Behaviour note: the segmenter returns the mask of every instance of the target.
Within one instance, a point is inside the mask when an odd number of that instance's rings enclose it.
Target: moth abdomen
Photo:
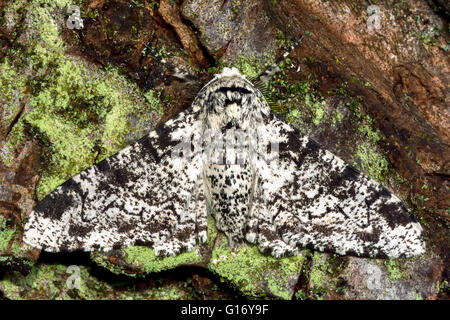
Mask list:
[[[244,232],[249,217],[252,188],[252,179],[251,168],[247,165],[227,165],[212,164],[205,168],[205,174],[207,181],[211,207],[211,213],[215,219],[217,228],[226,234],[229,240],[234,243],[241,242],[244,240]]]

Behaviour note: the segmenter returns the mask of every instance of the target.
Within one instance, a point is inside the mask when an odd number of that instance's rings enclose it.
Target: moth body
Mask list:
[[[233,246],[244,241],[248,223],[250,219],[255,177],[254,158],[255,146],[258,139],[253,117],[257,112],[258,102],[264,103],[262,95],[256,95],[257,89],[239,73],[237,69],[226,68],[206,85],[204,93],[200,93],[194,104],[205,110],[205,125],[203,135],[203,149],[205,153],[203,173],[208,211],[215,219],[216,227],[227,236],[229,244]]]

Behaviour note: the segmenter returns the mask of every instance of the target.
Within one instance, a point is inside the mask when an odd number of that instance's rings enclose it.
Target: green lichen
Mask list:
[[[312,122],[317,126],[321,123],[325,115],[325,111],[324,108],[326,104],[324,100],[319,101],[318,99],[310,95],[306,95],[305,98],[305,104],[313,113],[313,118]]]
[[[291,122],[292,123],[299,121],[301,118],[301,111],[297,109],[294,109],[290,110],[286,117],[287,121]]]
[[[44,143],[49,145],[47,156],[48,165],[37,189],[38,197],[41,198],[63,182],[93,164],[96,159],[100,160],[122,149],[124,142],[123,136],[129,132],[128,122],[125,116],[132,111],[131,106],[139,104],[136,98],[121,92],[127,86],[126,82],[117,75],[105,75],[89,80],[85,67],[61,56],[52,59],[59,63],[45,83],[45,88],[35,93],[29,104],[35,108],[22,119],[30,125],[32,130]]]
[[[197,250],[180,254],[176,256],[162,257],[156,256],[153,250],[147,247],[141,246],[134,246],[123,250],[127,256],[124,260],[132,265],[136,266],[146,274],[155,272],[159,272],[165,270],[172,269],[178,266],[188,264],[200,263],[203,259]]]
[[[68,273],[68,266],[59,264],[44,264],[42,263],[33,267],[29,273],[25,276],[19,272],[11,271],[6,272],[4,277],[0,281],[0,289],[6,298],[13,299],[62,299],[66,300],[75,299],[84,299],[88,300],[97,299],[183,299],[193,298],[194,294],[191,281],[168,282],[161,279],[156,279],[153,284],[147,284],[144,289],[137,288],[134,281],[127,282],[111,280],[107,282],[97,278],[90,273],[90,269],[84,266],[77,266],[79,274],[79,288],[73,286],[73,280],[76,272]]]
[[[1,99],[9,102],[13,102],[19,100],[23,97],[25,88],[25,77],[22,75],[17,75],[16,71],[14,67],[11,63],[9,58],[5,56],[5,58],[0,65],[0,77]],[[1,120],[4,121],[5,119]]]
[[[338,112],[337,111],[335,115],[332,119],[332,123],[334,126],[342,123],[342,121],[344,117],[344,115],[342,113]]]
[[[275,297],[283,299],[290,299],[293,293],[289,288],[289,282],[296,281],[305,259],[301,254],[292,257],[282,258],[275,258],[261,253],[257,247],[251,245],[241,247],[232,252],[225,238],[221,238],[221,242],[214,247],[208,268],[219,275],[223,281],[230,283],[246,296],[250,298],[260,298]]]
[[[292,67],[292,62],[287,59],[284,63],[280,63],[280,72],[268,84],[268,98],[272,101],[283,101],[284,109],[288,110],[286,117],[287,121],[294,123],[311,123],[317,126],[322,123],[326,116],[326,102],[324,99],[319,93],[312,89],[312,81],[302,81],[291,83],[287,80],[286,68],[287,69]]]
[[[320,300],[324,298],[327,293],[330,286],[330,275],[330,265],[327,260],[327,256],[317,252],[312,255],[312,267],[309,273],[310,287],[309,291],[312,298]]]
[[[360,165],[363,171],[367,173],[371,178],[380,181],[384,181],[390,170],[390,164],[385,155],[379,150],[378,145],[379,141],[382,139],[379,130],[373,128],[373,120],[368,116],[361,116],[361,123],[358,129],[362,137],[365,141],[357,146],[355,157],[360,161]]]
[[[25,268],[33,263],[29,258],[27,248],[23,246],[16,236],[19,230],[16,226],[8,224],[8,219],[0,215],[0,265],[13,266],[18,264],[23,265]]]
[[[355,155],[360,161],[360,165],[363,171],[367,173],[371,178],[380,181],[384,181],[387,173],[389,169],[389,163],[385,156],[381,154],[375,147],[366,143],[362,143],[364,144],[359,145],[355,154]]]
[[[5,250],[8,246],[16,230],[7,226],[7,221],[4,217],[0,216],[0,253]]]
[[[105,255],[99,252],[93,252],[90,257],[98,264],[112,272],[118,274],[125,274],[133,277],[142,276],[150,273],[154,273],[175,268],[184,265],[204,264],[205,258],[202,254],[203,249],[211,250],[213,246],[218,233],[214,223],[214,219],[209,217],[208,222],[207,241],[205,245],[197,245],[193,251],[184,253],[174,256],[164,257],[156,256],[153,249],[143,246],[133,246],[122,250],[123,257],[119,258],[122,261],[118,263],[112,263],[110,259]]]
[[[8,133],[8,138],[0,150],[0,161],[9,166],[11,163],[13,152],[17,144],[23,139],[22,130],[17,130],[13,127],[9,134],[7,131],[10,130],[14,120],[21,111],[22,105],[22,100],[24,97],[26,89],[26,77],[22,74],[18,75],[9,57],[5,57],[0,64],[0,103],[3,109],[0,114],[4,117],[0,121],[0,135],[5,135]]]
[[[258,59],[254,57],[247,57],[247,58],[241,55],[239,55],[236,60],[232,65],[232,66],[236,67],[239,71],[249,79],[253,79],[257,77],[262,71],[260,67],[261,63],[260,59]]]
[[[11,132],[18,137],[22,137],[25,126],[46,148],[44,154],[46,165],[37,189],[38,198],[41,199],[63,182],[86,168],[123,148],[126,143],[125,138],[132,130],[127,115],[132,114],[147,114],[154,111],[159,97],[154,94],[147,103],[135,86],[113,68],[107,71],[94,70],[83,62],[65,54],[65,44],[60,36],[60,30],[54,19],[54,11],[56,7],[63,9],[74,3],[70,1],[34,1],[29,7],[29,18],[35,35],[29,39],[29,45],[18,54],[12,51],[7,53],[16,59],[12,61],[7,57],[4,67],[13,70],[18,74],[33,74],[21,82],[30,90],[31,97],[28,103],[33,109],[20,119]],[[3,162],[9,162],[14,145],[10,142],[1,152]],[[6,88],[16,85],[9,72],[2,79],[1,85]],[[150,97],[147,92],[146,99]]]
[[[20,121],[14,125],[9,133],[4,145],[0,150],[0,159],[6,166],[10,166],[13,159],[13,154],[19,143],[23,141],[25,137],[24,130],[24,125],[22,121]]]
[[[379,130],[373,128],[373,121],[370,117],[366,116],[365,117],[365,122],[361,124],[359,128],[358,129],[363,135],[367,140],[369,142],[374,144],[380,141],[381,140],[381,136]]]
[[[45,296],[49,299],[53,299],[58,297],[60,290],[57,285],[58,281],[54,274],[55,270],[59,268],[59,266],[48,265],[48,266],[33,267],[28,275],[24,276],[18,272],[12,272],[12,277],[5,276],[0,282],[0,290],[11,299],[22,299],[23,291],[34,292],[38,295],[45,292]]]
[[[208,216],[208,223],[207,240],[207,244],[209,248],[212,248],[218,235],[218,231],[215,225],[215,222],[213,217],[212,216]]]
[[[411,294],[415,301],[416,300],[423,300],[423,296],[419,293],[415,292],[411,292],[413,293]]]
[[[400,261],[396,260],[385,260],[384,264],[386,268],[387,274],[388,272],[388,277],[391,282],[394,282],[398,280],[403,279],[408,277],[408,272],[403,270],[402,269],[402,264]]]
[[[297,291],[295,294],[295,298],[298,300],[307,300],[308,298],[306,294],[301,290]]]
[[[144,92],[144,96],[147,101],[150,105],[150,110],[153,111],[157,112],[158,114],[162,115],[163,111],[161,104],[160,97],[161,93],[154,90],[150,90],[145,93]]]
[[[342,257],[336,254],[330,255],[317,252],[314,252],[311,257],[311,268],[308,275],[309,279],[309,283],[308,290],[309,298],[313,299],[322,300],[330,297],[330,293],[342,295],[347,291],[346,282],[346,277],[342,273],[346,266],[345,261],[340,258]]]
[[[310,272],[309,274],[311,285],[316,287],[320,287],[324,286],[327,279],[326,274],[326,270],[328,266],[328,264],[325,256],[315,251],[312,257],[312,263],[313,267]]]
[[[0,215],[0,255],[4,255],[0,259],[0,265],[2,264],[11,267],[16,267],[22,270],[26,270],[32,267],[35,263],[34,258],[31,254],[30,256],[29,246],[22,243],[21,238],[17,236],[21,231],[16,227],[11,227],[1,226],[3,218]]]

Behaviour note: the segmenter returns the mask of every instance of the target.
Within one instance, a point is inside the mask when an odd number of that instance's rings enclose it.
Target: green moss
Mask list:
[[[278,30],[275,36],[277,40],[276,43],[277,47],[278,47],[286,51],[290,50],[290,48],[294,45],[295,41],[293,37],[289,40],[283,32],[284,31]],[[288,27],[289,29],[289,24]]]
[[[280,63],[281,71],[268,84],[268,99],[272,101],[283,101],[284,109],[288,110],[286,118],[289,122],[294,123],[298,122],[305,123],[311,123],[317,126],[325,119],[326,113],[326,101],[316,91],[311,88],[312,82],[310,81],[302,81],[293,83],[289,83],[285,69],[291,67],[291,61],[287,59],[284,63]]]
[[[442,292],[449,291],[450,289],[450,285],[448,281],[447,280],[443,280],[439,285],[438,289],[439,289],[438,293],[444,293]]]
[[[305,259],[301,254],[294,257],[279,259],[261,254],[256,246],[239,248],[237,252],[231,252],[226,240],[219,236],[220,241],[213,249],[210,260],[207,267],[220,276],[223,281],[229,282],[250,298],[276,297],[290,300],[292,294],[289,283],[295,282]],[[107,256],[94,253],[90,256],[96,263],[117,274],[126,274],[132,276],[141,276],[146,274],[174,268],[181,265],[203,264],[206,258],[199,253],[204,251],[199,248],[195,251],[172,257],[157,257],[151,249],[141,246],[135,246],[123,250],[123,257],[111,260]],[[212,248],[218,234],[212,217],[209,222],[207,247]],[[110,262],[118,259],[115,263]]]
[[[0,265],[3,266],[11,266],[13,264],[13,260],[12,257],[8,256],[0,256]]]
[[[129,270],[122,266],[112,262],[108,257],[108,256],[101,252],[97,251],[94,251],[90,253],[90,259],[96,263],[98,265],[115,274],[123,274],[128,275],[132,277],[136,277],[137,275],[136,274],[133,270]]]
[[[98,9],[96,7],[95,9],[85,13],[83,12],[81,15],[81,16],[83,19],[87,17],[91,19],[95,19],[99,17],[100,14]]]
[[[215,245],[208,268],[219,275],[223,281],[227,281],[237,288],[245,295],[250,298],[266,298],[272,296],[284,299],[290,299],[293,293],[288,289],[289,283],[296,280],[304,262],[305,258],[301,255],[284,258],[276,258],[262,254],[256,246],[243,246],[232,253],[225,238],[221,238],[221,243]]]
[[[317,96],[311,92],[310,94],[309,89],[307,93],[300,97],[303,101],[300,102],[300,107],[303,112],[302,112],[305,116],[310,117],[312,123],[317,126],[322,122],[325,116],[325,110],[326,102],[321,98]],[[296,89],[291,87],[289,90],[295,95],[297,95]],[[301,88],[300,91],[304,91]]]

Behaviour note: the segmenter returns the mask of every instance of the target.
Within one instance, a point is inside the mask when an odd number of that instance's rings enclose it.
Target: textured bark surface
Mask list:
[[[0,290],[6,299],[95,299],[99,298],[172,299],[222,299],[235,297],[289,299],[448,299],[450,275],[450,211],[449,182],[450,173],[449,48],[448,4],[444,1],[421,0],[415,1],[375,1],[380,10],[380,28],[370,30],[368,26],[370,1],[261,0],[243,1],[238,0],[130,1],[123,0],[59,1],[34,0],[10,2],[0,1]],[[252,246],[231,254],[221,233],[210,227],[208,242],[194,253],[166,259],[157,258],[149,248],[135,247],[106,254],[46,254],[25,245],[21,241],[23,225],[36,202],[70,177],[119,150],[188,106],[199,87],[172,79],[170,68],[160,63],[154,53],[205,81],[224,66],[234,65],[249,76],[256,74],[282,54],[292,41],[303,35],[303,42],[289,57],[278,76],[269,84],[269,94],[282,117],[308,134],[331,151],[381,183],[405,201],[424,227],[428,252],[417,258],[393,260],[362,259],[305,251],[296,257],[276,259],[262,255]],[[79,30],[66,28],[67,8],[72,3],[81,8],[84,27]],[[81,289],[70,289],[67,285],[69,264],[80,266]]]

